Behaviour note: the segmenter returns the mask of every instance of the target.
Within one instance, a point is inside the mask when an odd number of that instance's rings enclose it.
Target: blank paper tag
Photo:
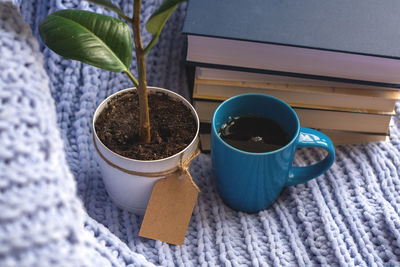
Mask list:
[[[176,175],[171,175],[164,179],[158,180],[154,186],[139,233],[139,236],[162,241],[165,242],[176,245],[183,245],[186,233],[190,220],[198,195],[198,190],[193,184],[191,177],[185,174],[180,178]]]

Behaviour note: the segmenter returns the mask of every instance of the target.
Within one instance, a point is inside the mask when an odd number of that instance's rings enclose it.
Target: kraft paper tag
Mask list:
[[[163,179],[158,180],[154,186],[138,236],[158,240],[176,245],[183,245],[186,233],[194,207],[196,203],[198,195],[198,191],[188,173],[184,172],[180,178],[175,174],[169,176]]]

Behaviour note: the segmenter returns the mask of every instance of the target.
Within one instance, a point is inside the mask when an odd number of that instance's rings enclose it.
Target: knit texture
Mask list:
[[[95,108],[107,96],[121,89],[132,86],[128,78],[121,74],[108,72],[60,57],[40,44],[37,26],[48,13],[67,8],[90,10],[109,15],[114,14],[83,1],[73,0],[27,1],[13,1],[14,5],[0,0],[0,266],[139,266],[144,265],[181,266],[394,266],[400,266],[400,119],[397,114],[392,120],[390,142],[386,142],[336,147],[336,162],[327,173],[305,184],[286,188],[270,209],[252,215],[234,211],[224,205],[217,193],[211,170],[210,155],[202,154],[193,162],[190,170],[201,191],[189,226],[184,245],[177,246],[137,237],[142,218],[117,208],[106,193],[95,157],[95,151],[92,142],[91,121]],[[185,3],[172,15],[158,42],[147,58],[148,84],[167,88],[188,97],[189,93],[184,60],[185,51],[184,38],[180,32],[185,12]],[[315,149],[304,149],[297,152],[295,165],[307,165],[323,158],[323,152]],[[144,22],[162,1],[144,1],[142,8]],[[132,1],[115,1],[128,14],[132,14]],[[145,44],[151,37],[146,31],[143,36]],[[134,63],[130,70],[136,74]],[[400,113],[400,104],[395,111]]]

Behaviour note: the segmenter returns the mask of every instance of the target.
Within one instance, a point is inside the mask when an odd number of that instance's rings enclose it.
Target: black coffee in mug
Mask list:
[[[211,126],[211,153],[213,174],[218,192],[225,203],[235,210],[253,213],[269,208],[279,196],[284,188],[306,182],[326,172],[334,162],[335,156],[334,146],[329,137],[315,130],[300,126],[299,119],[295,111],[286,103],[274,97],[264,94],[249,93],[234,96],[220,104],[213,114]],[[309,166],[293,166],[296,150],[305,147],[322,148],[329,154],[322,160]],[[260,153],[250,153],[242,150],[256,142],[255,151],[260,152],[273,150],[272,152]],[[227,142],[231,142],[231,144],[241,149],[234,149]],[[256,117],[250,115],[262,116]]]
[[[243,116],[229,119],[221,128],[219,132],[220,137],[228,144],[238,149],[249,152],[260,153],[274,151],[286,145],[290,141],[287,132],[276,122],[267,118],[259,116]]]

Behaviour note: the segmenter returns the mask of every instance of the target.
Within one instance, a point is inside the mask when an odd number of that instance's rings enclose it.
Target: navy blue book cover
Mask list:
[[[375,56],[391,58],[400,58],[400,0],[392,0],[377,1],[369,0],[302,0],[298,1],[292,0],[189,0],[187,12],[183,29],[184,33],[189,34],[250,41],[292,46]]]

